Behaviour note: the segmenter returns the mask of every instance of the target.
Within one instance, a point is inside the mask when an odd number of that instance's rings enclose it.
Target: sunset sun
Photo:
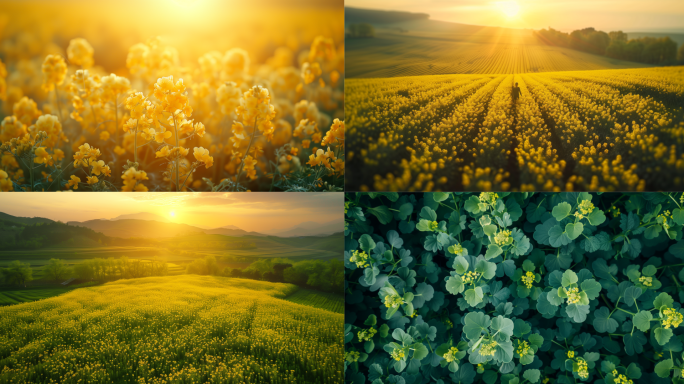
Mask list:
[[[496,3],[496,4],[500,10],[506,17],[511,18],[517,17],[520,11],[520,7],[519,4],[515,1],[502,1],[504,2],[500,2]]]
[[[176,215],[174,211],[171,211],[170,214],[171,217],[175,217],[175,215]]]

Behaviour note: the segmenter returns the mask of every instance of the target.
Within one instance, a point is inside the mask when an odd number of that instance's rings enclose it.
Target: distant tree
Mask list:
[[[217,263],[216,258],[212,255],[208,255],[201,259],[198,259],[189,264],[186,268],[186,272],[189,274],[210,275],[219,275],[220,269]]]
[[[628,41],[628,35],[625,33],[621,31],[612,31],[608,33],[608,34],[610,38],[611,42],[618,41],[625,43]]]
[[[32,270],[29,263],[23,263],[19,261],[12,261],[7,268],[2,268],[0,271],[3,277],[5,283],[13,285],[24,286],[33,279],[32,276]]]
[[[69,268],[61,259],[57,259],[51,258],[45,268],[45,272],[47,276],[51,279],[56,281],[60,281],[67,277],[69,273]]]
[[[684,42],[680,47],[678,51],[677,59],[680,64],[684,64]]]
[[[607,47],[610,43],[610,38],[608,34],[602,31],[598,31],[591,27],[580,30],[573,31],[570,35],[570,47],[574,49],[600,55],[605,55]]]

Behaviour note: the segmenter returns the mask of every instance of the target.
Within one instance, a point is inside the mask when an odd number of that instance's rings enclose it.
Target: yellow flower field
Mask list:
[[[343,314],[294,303],[282,299],[297,290],[295,285],[239,279],[191,275],[156,277],[117,281],[96,287],[82,288],[63,295],[35,302],[0,308],[0,383],[78,383],[301,383],[322,384],[343,382]]]
[[[76,190],[81,191],[205,191],[284,190],[289,191],[340,190],[344,179],[344,35],[342,3],[331,1],[295,9],[279,9],[277,1],[263,8],[207,0],[138,3],[130,2],[24,2],[9,4],[0,11],[0,153],[0,191]]]
[[[349,128],[347,187],[353,190],[435,191],[439,190],[598,191],[676,190],[684,187],[684,67],[533,73],[518,75],[447,75],[376,79],[353,79],[347,81],[346,111]],[[513,103],[511,92],[514,81],[520,85],[521,97]]]

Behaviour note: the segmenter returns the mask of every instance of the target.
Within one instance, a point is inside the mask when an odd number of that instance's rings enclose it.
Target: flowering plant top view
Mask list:
[[[200,54],[194,61],[182,61],[179,51],[163,38],[153,37],[130,46],[122,69],[110,74],[98,64],[96,47],[82,36],[63,41],[64,49],[51,41],[50,34],[20,29],[0,36],[0,102],[3,116],[0,131],[0,190],[5,191],[56,191],[60,190],[97,191],[244,191],[248,190],[327,191],[342,190],[344,175],[343,77],[344,73],[343,28],[310,23],[306,34],[294,35],[282,46],[271,46],[267,57],[255,59],[246,49],[234,47],[222,52],[215,50]],[[244,46],[249,47],[255,41],[243,39]],[[35,35],[48,35],[41,43]],[[28,40],[36,46],[26,46]]]
[[[345,347],[346,382],[355,384],[478,383],[571,383],[586,382],[607,384],[683,382],[684,378],[683,330],[684,270],[684,193],[438,193],[347,193],[345,239],[346,286]]]

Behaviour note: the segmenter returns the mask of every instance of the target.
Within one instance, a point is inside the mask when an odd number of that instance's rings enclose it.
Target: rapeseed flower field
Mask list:
[[[432,191],[462,190],[485,191],[614,191],[675,190],[684,187],[684,67],[664,67],[660,68],[530,73],[518,75],[450,75],[348,80],[346,106],[349,140],[347,185],[351,190]],[[517,101],[512,100],[513,83],[518,83],[521,93]]]
[[[283,300],[298,289],[295,285],[240,279],[191,275],[170,277],[155,277],[116,281],[96,287],[81,288],[58,297],[0,308],[0,383],[32,382],[37,383],[269,383],[343,383],[343,314]]]

